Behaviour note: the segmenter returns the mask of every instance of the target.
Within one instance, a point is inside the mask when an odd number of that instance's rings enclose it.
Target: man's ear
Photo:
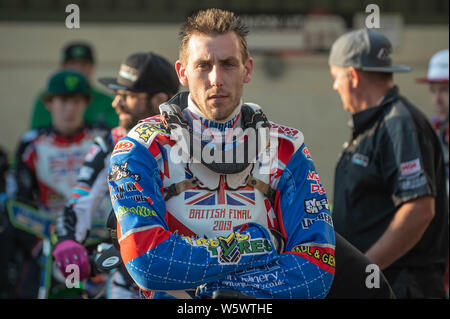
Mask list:
[[[358,70],[353,67],[349,67],[348,72],[348,74],[350,78],[352,85],[353,88],[357,88],[360,84],[361,80],[361,76]]]
[[[175,64],[175,68],[181,85],[186,86],[188,85],[188,80],[186,74],[186,68],[180,60],[177,60]]]
[[[160,92],[153,95],[152,96],[149,101],[149,105],[151,109],[149,111],[154,114],[160,114],[159,107],[162,103],[169,101],[169,97],[167,93],[163,92]]]
[[[244,65],[245,76],[244,77],[244,83],[249,83],[251,79],[252,75],[253,67],[253,60],[252,58],[248,58]]]
[[[169,97],[167,93],[163,92],[160,92],[155,94],[151,97],[151,101],[152,105],[156,105],[158,106],[163,103],[168,101],[169,99]]]
[[[52,98],[51,96],[46,96],[41,99],[41,101],[42,103],[49,112],[51,112],[51,108]]]

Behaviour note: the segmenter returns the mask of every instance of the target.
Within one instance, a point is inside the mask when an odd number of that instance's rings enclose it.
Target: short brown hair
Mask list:
[[[186,62],[187,56],[186,47],[193,33],[199,33],[209,35],[221,35],[230,32],[235,32],[239,39],[241,47],[241,51],[243,62],[244,64],[250,56],[248,49],[246,38],[249,31],[248,29],[241,19],[232,12],[215,8],[204,10],[202,10],[187,18],[186,22],[183,24],[179,33],[179,37],[181,42],[180,45],[179,55],[182,62]]]

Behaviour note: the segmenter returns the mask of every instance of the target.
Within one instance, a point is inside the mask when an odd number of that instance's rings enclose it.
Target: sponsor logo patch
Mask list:
[[[312,160],[312,158],[310,154],[309,149],[306,147],[304,147],[303,151],[302,151],[304,155],[308,160]]]
[[[129,214],[135,215],[143,217],[155,217],[158,215],[155,211],[144,206],[128,207],[123,206],[119,206],[116,213],[117,217],[119,221],[123,218],[124,215]]]
[[[420,161],[417,157],[417,159],[411,161],[405,162],[400,164],[401,174],[403,176],[405,176],[415,174],[421,171],[421,168]]]
[[[259,254],[264,254],[272,252],[273,248],[269,240],[265,238],[256,238],[252,239],[250,235],[246,235],[238,233],[230,233],[229,237],[222,237],[220,236],[216,238],[206,239],[197,239],[189,237],[183,237],[188,243],[194,246],[204,246],[208,248],[211,257],[217,257],[220,264],[234,264],[239,262],[243,256]]]
[[[355,164],[363,167],[367,167],[369,162],[369,158],[365,155],[358,153],[354,153],[351,161]]]
[[[112,155],[115,155],[121,153],[126,153],[130,151],[133,147],[134,145],[135,144],[130,141],[126,140],[122,141],[119,141],[116,145],[113,150]]]
[[[140,175],[131,173],[129,169],[128,168],[128,161],[123,164],[116,165],[114,164],[112,165],[110,174],[108,176],[108,182],[117,181],[127,177],[132,177],[135,181],[139,181],[140,179]]]
[[[137,133],[138,138],[142,140],[142,141],[146,143],[149,141],[153,134],[157,134],[159,132],[167,133],[167,131],[165,127],[162,123],[157,124],[153,123],[143,123],[135,129],[135,133]]]
[[[328,224],[332,227],[333,227],[333,223],[331,215],[325,212],[322,212],[315,216],[315,218],[304,218],[301,223],[303,229],[307,229],[312,226],[315,222],[320,221],[322,221]]]
[[[311,214],[316,214],[323,210],[329,210],[329,206],[327,198],[319,199],[313,198],[304,201],[304,205],[306,213]]]
[[[311,193],[316,193],[316,192],[320,195],[322,195],[326,193],[324,188],[320,183],[320,179],[318,174],[314,171],[309,171],[308,173],[307,180],[313,181],[315,183],[312,183],[310,189]]]
[[[301,256],[315,264],[326,271],[334,274],[335,270],[335,266],[334,249],[329,247],[324,247],[309,245],[311,246],[303,245],[298,245],[293,248],[292,252],[296,253]]]
[[[270,124],[270,129],[274,129],[278,131],[280,134],[289,136],[290,137],[294,137],[298,135],[300,131],[294,128],[289,127],[280,125],[273,123]]]

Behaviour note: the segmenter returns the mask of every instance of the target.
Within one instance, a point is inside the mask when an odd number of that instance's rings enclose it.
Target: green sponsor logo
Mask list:
[[[64,79],[65,86],[69,89],[67,90],[73,91],[77,88],[78,84],[80,81],[81,80],[77,77],[73,76],[66,76]]]
[[[220,263],[227,264],[238,263],[242,256],[249,255],[269,253],[273,251],[272,246],[269,240],[264,238],[258,238],[252,239],[249,235],[245,235],[238,233],[232,233],[227,237],[222,237],[207,239],[195,239],[188,237],[183,237],[187,242],[194,246],[203,246],[207,247],[212,257],[217,257]]]
[[[117,220],[121,220],[125,214],[131,214],[140,216],[145,217],[155,217],[158,215],[155,211],[144,206],[131,207],[119,206],[116,212]]]

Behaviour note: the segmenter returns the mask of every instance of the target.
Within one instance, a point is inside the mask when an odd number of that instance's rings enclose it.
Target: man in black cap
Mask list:
[[[380,33],[370,30],[358,30],[344,34],[333,44],[329,58],[330,71],[334,80],[333,87],[340,95],[344,109],[352,114],[350,141],[346,143],[337,164],[335,175],[333,220],[336,231],[367,255],[385,274],[398,298],[445,298],[442,280],[448,251],[448,204],[446,195],[444,163],[443,156],[436,134],[424,115],[399,93],[398,87],[393,83],[393,72],[408,72],[410,67],[392,65],[392,47],[388,39]]]
[[[88,43],[82,42],[70,42],[63,48],[62,57],[60,68],[75,70],[82,73],[90,82],[95,70],[95,61],[93,49]],[[117,126],[118,120],[117,115],[111,107],[112,98],[108,95],[96,89],[91,85],[90,92],[92,98],[89,105],[84,114],[84,122],[92,124],[100,124],[110,128]],[[31,128],[33,129],[49,127],[51,123],[51,115],[45,107],[42,98],[43,92],[36,99],[32,113]]]
[[[99,210],[103,207],[102,202],[107,201],[108,205],[107,214],[111,211],[110,200],[108,196],[107,171],[110,156],[113,149],[117,151],[126,151],[128,146],[123,143],[116,144],[118,140],[124,136],[142,119],[159,114],[159,105],[167,101],[178,92],[179,83],[174,66],[161,56],[153,53],[137,53],[129,55],[121,65],[117,78],[99,78],[100,82],[117,94],[111,104],[119,116],[120,122],[119,126],[113,129],[110,134],[102,138],[96,138],[95,143],[88,155],[78,178],[77,185],[73,188],[71,197],[64,210],[57,220],[56,233],[58,239],[53,252],[57,264],[64,275],[70,274],[65,272],[67,265],[72,264],[78,265],[81,279],[87,278],[90,272],[87,251],[82,244],[85,240],[90,229],[92,217],[106,217],[105,210]],[[108,298],[115,299],[133,298],[138,296],[138,291],[136,286],[128,275],[124,267],[113,273],[112,285],[115,289],[109,289]]]
[[[116,95],[112,103],[119,117],[120,126],[126,129],[127,131],[137,124],[138,120],[154,115],[159,114],[159,105],[172,97],[178,90],[179,84],[174,67],[164,58],[155,54],[150,54],[138,53],[129,56],[123,64],[121,65],[117,79],[113,78],[100,78],[99,81],[110,89],[115,91]],[[130,110],[130,105],[133,105],[132,110]]]

